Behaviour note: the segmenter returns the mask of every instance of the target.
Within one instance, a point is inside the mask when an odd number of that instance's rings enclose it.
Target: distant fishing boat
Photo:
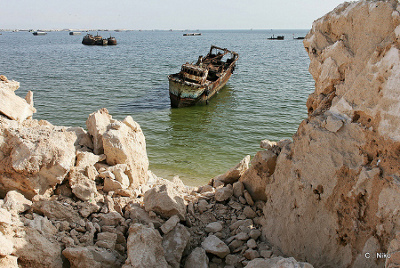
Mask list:
[[[37,31],[33,32],[33,35],[37,36],[42,35],[46,35],[47,33],[43,31]]]
[[[199,33],[184,33],[183,36],[200,36],[203,34]]]
[[[72,31],[68,33],[70,34],[68,35],[80,35],[81,33],[82,32]]]
[[[115,37],[111,37],[111,36],[106,40],[108,41],[108,45],[117,45],[117,41]]]
[[[87,35],[83,37],[82,44],[87,45],[95,45],[96,42],[93,36],[94,35],[88,34]]]
[[[271,40],[284,40],[284,36],[283,35],[279,35],[275,37],[273,34],[272,36],[266,39]]]
[[[83,37],[82,44],[87,45],[98,45],[103,46],[112,45],[116,45],[117,43],[117,41],[115,37],[106,38],[102,38],[102,36],[98,35],[98,32],[96,36],[89,34]]]
[[[292,39],[301,40],[305,39],[305,37],[295,37]]]
[[[179,73],[169,75],[169,89],[171,104],[172,107],[185,107],[203,103],[207,104],[209,99],[214,95],[226,84],[234,70],[237,61],[239,57],[237,53],[226,49],[227,48],[220,48],[212,45],[209,52],[205,57],[199,56],[198,61],[194,64],[187,63],[182,65],[181,70]],[[229,55],[227,59],[223,59],[225,55]]]

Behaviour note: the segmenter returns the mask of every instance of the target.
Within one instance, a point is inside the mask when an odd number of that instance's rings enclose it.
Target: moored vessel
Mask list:
[[[271,40],[284,40],[284,36],[283,35],[279,35],[275,37],[273,34],[272,36],[266,39]]]
[[[211,46],[209,53],[204,57],[200,55],[196,64],[190,63],[183,64],[179,73],[169,75],[169,92],[172,107],[184,107],[199,104],[207,104],[209,99],[212,97],[226,84],[234,70],[239,57],[237,53],[228,49],[215,46]]]
[[[117,41],[115,37],[110,36],[107,40],[108,41],[108,45],[117,45]]]
[[[32,33],[34,34],[32,35],[38,36],[42,35],[46,35],[47,33],[48,32],[40,31],[36,31]]]

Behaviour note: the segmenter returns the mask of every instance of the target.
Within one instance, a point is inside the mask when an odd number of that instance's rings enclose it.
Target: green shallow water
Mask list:
[[[248,154],[253,155],[259,150],[259,142],[263,139],[278,140],[292,137],[301,121],[306,117],[306,99],[313,89],[314,82],[308,71],[309,60],[301,40],[293,40],[292,35],[303,36],[308,32],[304,30],[275,30],[274,35],[285,35],[286,41],[268,41],[271,31],[250,31],[202,31],[202,36],[183,37],[181,32],[112,32],[119,42],[115,47],[94,47],[81,45],[82,36],[69,36],[67,32],[52,32],[44,36],[34,36],[28,32],[4,33],[0,37],[0,73],[21,83],[21,87],[16,93],[24,97],[28,90],[33,90],[35,106],[38,111],[33,118],[47,120],[56,125],[85,127],[85,122],[89,114],[103,107],[107,108],[114,118],[121,120],[129,114],[140,124],[146,137],[150,168],[159,176],[169,178],[178,174],[186,184],[195,185],[203,184],[213,177],[235,165]],[[207,105],[176,109],[170,109],[167,74],[179,72],[181,64],[197,60],[198,55],[206,55],[211,44],[237,51],[240,57],[235,71],[228,83]],[[100,32],[105,38],[111,33]]]

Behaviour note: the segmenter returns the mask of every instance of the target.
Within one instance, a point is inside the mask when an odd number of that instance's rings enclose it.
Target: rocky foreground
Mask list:
[[[90,115],[86,123],[87,129],[55,126],[46,121],[32,119],[35,110],[31,91],[23,100],[14,94],[20,83],[0,77],[0,198],[0,267],[279,267],[400,267],[400,40],[400,7],[398,1],[359,1],[340,5],[334,10],[316,21],[303,42],[311,60],[310,71],[315,80],[315,90],[307,100],[308,118],[303,121],[293,139],[274,142],[266,140],[261,142],[262,149],[251,159],[248,155],[235,167],[201,187],[188,187],[177,177],[170,181],[159,178],[148,169],[145,139],[139,125],[129,116],[122,121],[114,120],[105,108]]]
[[[238,179],[249,167],[250,155],[229,171],[201,187],[188,187],[177,177],[170,181],[159,178],[148,169],[145,138],[138,124],[129,116],[122,121],[114,120],[105,108],[90,115],[86,123],[87,129],[54,126],[48,122],[31,119],[34,111],[31,92],[25,101],[14,93],[20,84],[1,75],[0,92],[3,96],[0,111],[0,191],[4,199],[0,199],[0,267],[157,267],[280,267],[285,264],[300,267],[313,267],[309,264],[298,262],[292,258],[284,258],[284,254],[266,240],[261,231],[264,201],[255,201]]]

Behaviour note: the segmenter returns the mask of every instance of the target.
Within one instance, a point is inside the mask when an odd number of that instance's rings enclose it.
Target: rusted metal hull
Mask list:
[[[227,82],[232,74],[239,56],[236,52],[230,51],[225,48],[220,48],[215,46],[211,46],[210,51],[205,57],[199,56],[197,63],[189,63],[183,64],[179,73],[169,75],[169,90],[171,102],[171,106],[177,108],[190,106],[198,104],[207,104],[209,99],[213,97]]]
[[[207,104],[209,99],[213,97],[219,90],[225,86],[229,79],[232,73],[230,68],[224,75],[214,82],[202,87],[194,87],[194,86],[184,82],[183,83],[175,80],[169,77],[169,88],[171,104],[172,107],[177,108],[192,106],[194,105]]]

